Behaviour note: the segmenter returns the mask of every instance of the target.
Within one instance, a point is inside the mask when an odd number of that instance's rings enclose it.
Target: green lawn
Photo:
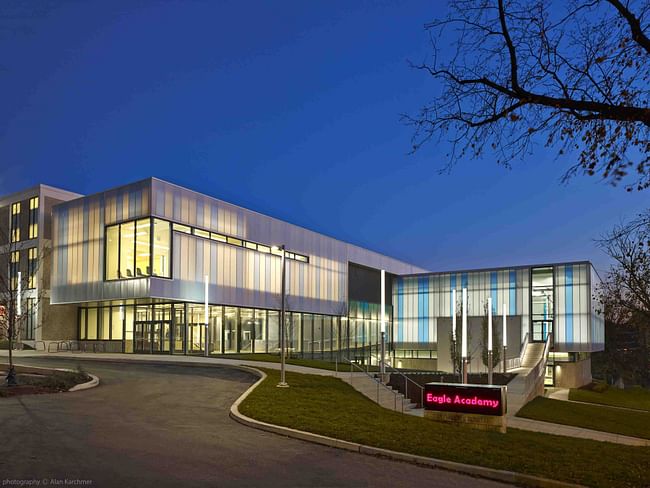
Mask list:
[[[436,458],[547,477],[598,487],[636,487],[650,485],[650,448],[619,445],[511,429],[505,434],[479,431],[466,427],[442,423],[389,411],[380,407],[337,378],[287,373],[287,379],[291,387],[287,389],[275,388],[279,378],[278,371],[265,370],[269,377],[240,405],[240,411],[248,416],[268,422],[359,443]]]
[[[623,407],[650,411],[650,389],[646,389],[641,387],[634,387],[632,388],[623,390],[614,388],[610,388],[603,392],[598,392],[593,390],[581,389],[571,389],[569,393],[569,399],[577,401]]]
[[[278,363],[280,362],[280,358],[279,354],[249,353],[251,354],[237,354],[215,355],[211,356],[227,359],[237,359],[251,361],[257,361]],[[292,365],[315,368],[333,371],[336,371],[336,365],[334,361],[329,361],[313,359],[292,358],[288,358],[286,363]],[[339,371],[350,371],[350,367],[349,363],[339,363],[338,365]],[[370,366],[369,371],[378,371],[376,366]],[[359,371],[356,367],[354,371]]]
[[[526,405],[518,412],[516,416],[562,424],[642,438],[650,439],[650,412],[639,412],[612,408],[605,406],[581,404],[539,397]]]

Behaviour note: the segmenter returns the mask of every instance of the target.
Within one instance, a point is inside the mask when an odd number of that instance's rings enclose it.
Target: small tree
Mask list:
[[[650,323],[650,210],[647,210],[629,222],[617,226],[598,241],[600,246],[614,261],[599,290],[599,298],[609,319],[613,322],[619,324],[625,323],[635,317],[638,322],[648,328]]]
[[[15,385],[15,369],[13,359],[13,350],[16,344],[20,339],[29,322],[29,312],[24,305],[26,291],[31,289],[34,281],[38,282],[38,275],[40,267],[50,250],[42,246],[38,251],[36,263],[31,269],[21,269],[21,260],[13,264],[11,258],[14,252],[24,253],[27,249],[19,242],[12,242],[8,235],[0,228],[0,309],[2,313],[0,319],[0,336],[7,337],[9,354],[9,366],[6,381],[8,385]],[[38,287],[35,294],[30,292],[35,310],[40,306],[43,295],[43,287]],[[18,289],[22,290],[19,305],[18,300]],[[20,279],[17,277],[20,270]]]
[[[601,247],[614,261],[599,287],[595,297],[604,316],[606,340],[604,352],[595,354],[592,360],[595,373],[612,380],[620,376],[627,382],[648,385],[650,381],[650,372],[647,367],[650,360],[650,349],[648,341],[650,326],[650,210],[646,210],[631,221],[617,225],[597,242]],[[639,338],[629,343],[630,337]]]
[[[488,359],[488,306],[486,302],[484,306],[484,315],[482,321],[482,338],[481,342],[482,352],[482,362],[487,368],[489,364]],[[500,355],[501,353],[501,337],[498,331],[498,327],[494,327],[494,321],[493,319],[492,336],[492,342],[493,348],[492,353],[493,363],[493,369],[498,365],[501,359]]]
[[[450,356],[454,374],[462,374],[462,298],[457,297],[456,310],[456,320],[457,326],[456,335],[456,341],[453,340],[454,335],[454,331],[450,331]],[[471,332],[468,326],[467,337],[468,353],[469,355],[469,349],[471,342]],[[469,300],[468,302],[468,309],[469,307]],[[453,328],[453,321],[452,326]]]

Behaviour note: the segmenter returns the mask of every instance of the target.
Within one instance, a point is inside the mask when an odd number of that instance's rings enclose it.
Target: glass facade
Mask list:
[[[79,315],[79,340],[118,341],[116,348],[125,352],[171,354],[193,354],[204,355],[207,346],[209,354],[252,353],[279,353],[279,311],[215,305],[209,305],[207,338],[203,304],[185,303],[151,303],[147,304],[110,304],[81,308]],[[286,311],[287,348],[290,354],[302,357],[318,359],[351,358],[366,362],[376,363],[379,352],[379,306],[374,304],[354,303],[353,318]],[[387,307],[387,331],[390,330],[390,307]]]
[[[553,267],[544,267],[531,269],[531,306],[532,310],[531,315],[531,340],[534,342],[546,341],[548,334],[553,332],[554,310],[554,278]]]

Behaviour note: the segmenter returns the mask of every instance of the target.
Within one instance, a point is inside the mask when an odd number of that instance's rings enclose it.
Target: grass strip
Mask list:
[[[625,411],[605,406],[580,404],[546,398],[538,397],[526,405],[518,412],[517,416],[531,419],[544,421],[635,437],[650,439],[650,412]]]
[[[481,431],[462,426],[436,422],[431,420],[397,413],[380,407],[337,378],[293,373],[286,373],[290,388],[275,388],[280,374],[274,370],[265,370],[269,377],[252,392],[239,408],[243,414],[262,421],[363,444],[425,456],[529,474],[597,487],[637,487],[650,485],[650,448],[619,445],[513,429],[509,429],[507,434]]]
[[[635,387],[623,390],[609,387],[606,391],[600,392],[592,390],[582,389],[571,389],[569,393],[569,399],[576,401],[614,406],[621,407],[644,410],[650,412],[650,389],[639,387]]]

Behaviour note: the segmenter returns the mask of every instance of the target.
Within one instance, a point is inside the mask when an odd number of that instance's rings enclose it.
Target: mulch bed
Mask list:
[[[62,373],[58,372],[50,374],[30,373],[18,373],[16,378],[18,385],[10,387],[6,385],[6,371],[0,371],[0,398],[12,397],[25,395],[44,394],[67,392],[71,386],[84,382],[90,378],[86,375],[82,373]],[[74,376],[74,379],[69,380],[70,376]]]

